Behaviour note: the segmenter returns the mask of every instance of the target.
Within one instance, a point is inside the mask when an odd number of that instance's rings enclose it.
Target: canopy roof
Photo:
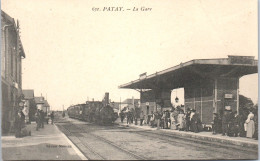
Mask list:
[[[239,77],[250,74],[257,73],[258,71],[258,60],[254,60],[254,57],[250,56],[228,56],[228,58],[216,59],[197,59],[189,61],[153,74],[144,77],[143,75],[138,79],[133,81],[119,86],[119,88],[143,89],[153,89],[157,88],[166,89],[173,89],[182,87],[186,84],[202,79],[208,78],[213,79],[220,77]]]

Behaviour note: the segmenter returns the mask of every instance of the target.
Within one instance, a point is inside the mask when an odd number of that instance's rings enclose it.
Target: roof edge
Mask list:
[[[157,75],[161,75],[166,73],[172,71],[188,66],[195,64],[210,64],[215,65],[213,64],[220,65],[231,65],[230,60],[230,58],[218,58],[214,59],[194,59],[184,63],[180,63],[180,64],[166,69],[149,75],[145,78],[144,79],[140,79],[140,78],[135,80],[128,83],[123,84],[117,87],[120,88],[128,88],[125,86],[128,86],[132,84],[136,83],[142,80],[149,79],[156,76]],[[252,65],[250,64],[231,64],[233,65],[237,65],[253,66],[257,66],[259,61],[254,59]],[[247,57],[247,56],[236,56],[239,57]],[[249,56],[248,57],[252,57],[253,56]]]

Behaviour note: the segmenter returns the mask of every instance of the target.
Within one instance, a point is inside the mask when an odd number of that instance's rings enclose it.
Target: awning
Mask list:
[[[254,60],[254,57],[250,56],[228,56],[228,58],[218,59],[198,59],[192,60],[164,70],[150,75],[145,77],[143,75],[138,79],[128,83],[119,86],[119,88],[142,89],[153,89],[157,88],[166,89],[173,89],[182,87],[186,84],[190,84],[191,82],[206,78],[214,79],[220,77],[239,77],[250,74],[257,73],[258,71],[258,60]]]

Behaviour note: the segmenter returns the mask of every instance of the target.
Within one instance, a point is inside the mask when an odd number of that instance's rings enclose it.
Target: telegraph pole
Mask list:
[[[63,104],[63,106],[62,117],[65,117],[64,106]]]
[[[121,96],[120,99],[120,105],[119,108],[120,106],[119,112],[121,112]]]

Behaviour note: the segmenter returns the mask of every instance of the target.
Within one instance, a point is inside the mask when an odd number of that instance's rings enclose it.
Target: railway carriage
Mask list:
[[[106,106],[104,106],[102,102],[98,101],[87,101],[86,104],[81,104],[70,106],[68,109],[68,116],[71,118],[73,118],[86,121],[89,122],[94,122],[100,124],[110,124],[114,122],[117,118],[114,111],[112,107],[108,105]]]

